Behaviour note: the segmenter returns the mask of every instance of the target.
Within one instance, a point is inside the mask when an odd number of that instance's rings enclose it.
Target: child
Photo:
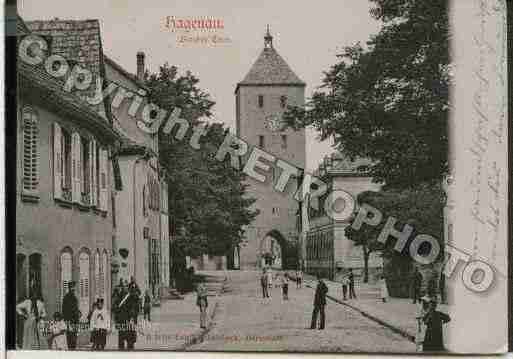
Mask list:
[[[147,321],[151,321],[151,305],[152,307],[151,298],[148,290],[146,290],[145,293],[143,300],[143,318],[149,320]]]
[[[389,295],[388,294],[388,290],[385,278],[382,274],[380,281],[380,292],[383,303],[385,303]]]
[[[93,334],[94,332],[93,350],[102,350],[105,348],[106,342],[107,331],[110,330],[110,314],[103,306],[104,302],[103,298],[99,298],[96,304],[96,307],[91,315],[90,328]]]
[[[53,317],[54,321],[50,325],[51,336],[49,339],[51,349],[56,350],[67,350],[66,331],[66,324],[64,321],[60,312],[55,312]]]
[[[288,278],[286,274],[281,277],[282,292],[284,301],[285,300],[288,300]]]

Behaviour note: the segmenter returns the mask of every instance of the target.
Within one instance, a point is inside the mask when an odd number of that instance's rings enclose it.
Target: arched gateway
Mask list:
[[[276,269],[284,269],[284,257],[286,246],[287,248],[286,240],[280,232],[276,230],[272,230],[265,235],[262,239],[260,243],[259,254],[259,261],[260,267],[265,267],[270,266]]]

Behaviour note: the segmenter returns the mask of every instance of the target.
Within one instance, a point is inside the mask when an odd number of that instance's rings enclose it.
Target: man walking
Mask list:
[[[300,270],[299,269],[296,273],[296,283],[297,289],[300,289],[302,286],[302,271]]]
[[[260,280],[262,288],[262,292],[263,298],[267,298],[269,297],[268,292],[268,288],[267,277],[265,269],[264,269],[260,278]]]
[[[206,287],[204,283],[200,283],[197,288],[197,299],[196,303],[200,310],[200,326],[203,330],[207,328],[207,312],[208,302],[207,298],[208,292]]]
[[[328,290],[327,286],[323,281],[321,277],[317,275],[318,283],[315,293],[314,302],[314,306],[311,323],[310,329],[315,329],[316,327],[318,314],[320,313],[320,318],[319,329],[322,330],[325,328],[325,313],[326,297]]]
[[[348,277],[349,281],[349,298],[352,299],[356,299],[355,288],[355,284],[354,275],[351,268],[350,270],[349,268],[349,273]]]
[[[267,297],[270,298],[272,297],[272,292],[273,276],[271,268],[268,268],[266,272],[266,280],[268,287]]]
[[[347,293],[349,284],[349,280],[347,276],[344,276],[342,279],[342,285],[343,299],[344,301],[347,300]]]
[[[62,304],[62,312],[63,318],[66,324],[66,337],[67,345],[69,350],[75,350],[77,342],[77,336],[80,313],[78,304],[78,300],[74,292],[75,282],[68,282],[68,293],[64,296]]]

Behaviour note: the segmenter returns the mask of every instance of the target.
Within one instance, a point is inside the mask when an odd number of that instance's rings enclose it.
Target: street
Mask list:
[[[297,290],[295,283],[289,283],[289,301],[284,301],[281,296],[281,288],[272,288],[272,298],[263,300],[259,279],[259,272],[254,271],[228,272],[230,291],[224,294],[219,303],[212,328],[205,336],[201,343],[187,347],[187,350],[202,351],[264,351],[325,352],[415,352],[414,344],[377,323],[364,317],[357,312],[345,306],[328,300],[326,311],[326,330],[309,329],[312,311],[314,289],[305,287]]]

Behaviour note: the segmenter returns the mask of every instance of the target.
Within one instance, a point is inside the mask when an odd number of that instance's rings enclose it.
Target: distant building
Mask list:
[[[94,300],[99,297],[104,297],[107,308],[111,307],[111,265],[113,230],[112,204],[110,194],[115,184],[115,172],[112,159],[114,148],[121,138],[113,128],[108,110],[103,102],[95,106],[89,105],[84,99],[85,92],[64,91],[64,77],[57,78],[49,75],[43,64],[30,66],[18,57],[18,71],[19,85],[17,129],[16,246],[16,292],[18,301],[29,295],[31,288],[41,293],[48,313],[61,310],[62,300],[70,281],[77,282],[76,291],[83,319],[87,314]],[[91,71],[95,77],[104,75],[104,66],[102,61],[100,32],[98,20],[76,21],[56,21],[32,21],[18,27],[20,40],[31,33],[42,36],[48,44],[47,54],[56,54]],[[83,51],[86,43],[89,51]]]
[[[268,29],[264,39],[264,48],[244,79],[238,83],[235,91],[236,105],[236,134],[251,147],[258,147],[284,161],[298,167],[301,171],[305,168],[306,146],[305,130],[282,129],[281,119],[288,106],[304,106],[305,83],[295,74],[274,47],[273,38]],[[299,218],[299,204],[294,198],[299,175],[292,179],[283,193],[276,191],[274,187],[282,170],[274,163],[266,174],[265,182],[261,183],[253,179],[248,179],[248,195],[257,200],[253,206],[261,211],[252,224],[245,228],[245,237],[240,247],[230,254],[242,269],[258,268],[266,265],[295,267],[297,263],[297,252],[294,248],[298,240],[297,222]],[[271,237],[280,249],[270,253],[268,244]]]
[[[364,265],[362,249],[345,237],[345,229],[350,223],[350,218],[339,221],[329,216],[325,210],[325,202],[329,194],[339,189],[349,193],[356,200],[358,194],[367,191],[380,191],[380,185],[372,183],[372,179],[358,168],[369,163],[364,160],[351,161],[340,153],[336,153],[326,158],[314,175],[324,181],[328,187],[326,194],[322,196],[314,203],[309,206],[302,202],[303,231],[301,238],[301,248],[303,264],[303,269],[309,274],[318,274],[331,279],[336,279],[339,274],[346,273],[350,268],[357,276],[362,274]],[[369,271],[370,275],[380,273],[383,265],[379,252],[372,252],[369,261]],[[335,202],[334,206],[340,205]]]

